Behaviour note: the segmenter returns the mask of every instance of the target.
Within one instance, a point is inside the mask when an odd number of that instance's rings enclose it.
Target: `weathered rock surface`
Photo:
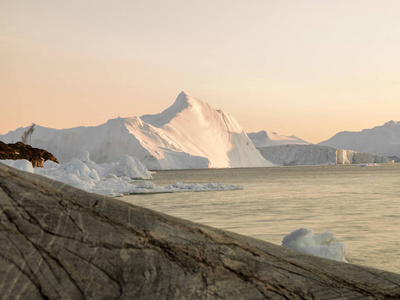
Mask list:
[[[21,142],[7,144],[0,141],[0,159],[10,159],[14,160],[21,159],[25,159],[31,162],[34,167],[42,167],[44,161],[49,160],[53,161],[58,163],[57,159],[53,155],[47,151],[42,149],[32,147]]]
[[[186,221],[103,196],[88,193],[34,174],[25,173],[0,164],[0,294],[3,299],[84,299],[266,299],[356,299],[365,298],[384,299],[400,297],[400,275],[350,264],[341,263],[307,255],[262,241]]]

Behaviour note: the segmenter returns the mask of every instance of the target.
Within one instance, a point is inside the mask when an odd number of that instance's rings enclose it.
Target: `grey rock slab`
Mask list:
[[[89,193],[37,175],[13,169],[0,164],[0,294],[2,299],[202,299],[375,299],[400,298],[400,275],[356,265],[347,264],[307,255],[263,241],[183,220],[111,198]]]

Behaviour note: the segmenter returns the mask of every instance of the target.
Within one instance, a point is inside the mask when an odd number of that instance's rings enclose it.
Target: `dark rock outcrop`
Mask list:
[[[7,144],[0,141],[0,159],[10,159],[14,160],[21,159],[25,159],[31,162],[34,167],[42,167],[44,161],[49,160],[53,161],[58,163],[57,159],[50,153],[45,150],[37,148],[34,148],[29,145],[25,144],[21,142]]]
[[[59,182],[13,169],[0,164],[0,293],[3,299],[84,299],[266,299],[356,299],[365,298],[384,299],[400,297],[400,275],[350,264],[341,263],[307,255],[262,241],[183,220],[129,204],[119,200],[85,192]]]

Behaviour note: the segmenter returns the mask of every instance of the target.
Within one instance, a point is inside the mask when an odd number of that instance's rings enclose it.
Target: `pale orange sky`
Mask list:
[[[130,1],[78,0],[12,1],[0,0],[0,95],[1,105],[0,134],[34,123],[47,127],[62,128],[99,125],[111,118],[133,116],[160,112],[172,104],[181,90],[234,116],[246,132],[265,130],[287,135],[294,135],[314,143],[322,141],[343,130],[359,130],[379,125],[391,120],[400,120],[400,1],[340,0],[208,1]]]

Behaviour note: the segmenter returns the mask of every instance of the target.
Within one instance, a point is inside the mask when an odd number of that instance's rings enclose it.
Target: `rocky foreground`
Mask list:
[[[0,159],[4,160],[7,159],[16,160],[21,159],[25,159],[31,162],[33,167],[41,167],[46,160],[50,160],[58,163],[57,159],[53,155],[47,151],[39,148],[34,148],[29,145],[25,144],[21,142],[7,144],[0,141]]]
[[[259,240],[193,223],[129,204],[119,200],[85,192],[55,181],[0,165],[0,219],[0,294],[3,299],[122,299],[333,299],[349,299],[372,298],[377,299],[400,298],[400,275],[364,267],[332,261],[303,254]]]

